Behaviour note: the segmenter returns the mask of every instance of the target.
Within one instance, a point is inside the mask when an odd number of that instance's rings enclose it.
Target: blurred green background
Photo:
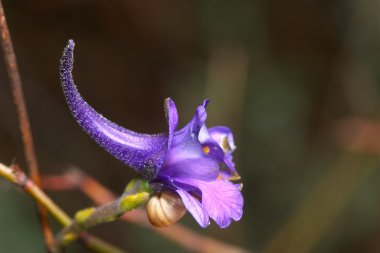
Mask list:
[[[163,99],[173,97],[179,111],[181,125],[186,124],[203,98],[210,98],[207,126],[226,125],[232,128],[238,148],[235,153],[235,160],[244,184],[245,207],[243,219],[222,230],[213,224],[203,231],[188,214],[181,222],[201,233],[256,252],[304,253],[309,252],[339,253],[380,252],[380,126],[379,122],[380,100],[380,1],[333,1],[313,0],[291,1],[270,0],[206,1],[150,0],[130,1],[48,0],[8,1],[4,5],[23,82],[40,166],[43,174],[60,174],[73,164],[119,193],[135,173],[100,148],[83,132],[70,115],[60,87],[58,65],[63,48],[70,37],[76,41],[74,77],[80,92],[95,109],[113,121],[135,131],[153,133],[167,131],[163,110]],[[33,200],[4,180],[0,180],[0,252],[44,252]],[[91,232],[132,252],[189,252],[151,232],[127,223],[116,222],[97,227]],[[0,60],[0,162],[8,164],[15,160],[25,167],[17,120],[4,63]],[[70,214],[93,203],[83,195],[75,191],[48,193]],[[88,252],[78,244],[69,248],[66,252]]]

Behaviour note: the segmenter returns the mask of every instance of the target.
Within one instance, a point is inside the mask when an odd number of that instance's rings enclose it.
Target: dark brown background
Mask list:
[[[321,0],[285,1],[274,0],[204,1],[177,0],[105,1],[72,0],[68,1],[3,1],[21,73],[41,170],[45,174],[61,173],[71,166],[77,166],[115,191],[120,193],[134,172],[102,150],[81,130],[69,113],[60,88],[58,66],[63,47],[70,38],[76,41],[75,64],[75,81],[81,93],[94,108],[113,121],[135,131],[153,133],[166,131],[162,100],[170,96],[176,101],[182,126],[187,122],[203,98],[210,98],[208,125],[228,125],[234,130],[237,146],[235,160],[244,183],[245,211],[243,220],[222,231],[214,225],[203,231],[188,214],[181,222],[203,233],[258,252],[300,253],[304,252],[345,253],[380,252],[380,181],[378,153],[380,131],[364,132],[361,123],[375,124],[379,116],[380,31],[379,4],[375,1],[325,1]],[[4,181],[0,181],[0,252],[42,252],[43,247],[32,200]],[[94,228],[94,233],[132,252],[188,252],[174,244],[146,230],[125,223],[117,222]],[[1,60],[0,68],[0,162],[8,164],[14,159],[24,165],[22,148],[4,64]],[[92,203],[76,191],[49,194],[70,214]],[[73,246],[67,252],[85,252],[80,246]],[[350,117],[358,117],[356,121],[342,121]]]

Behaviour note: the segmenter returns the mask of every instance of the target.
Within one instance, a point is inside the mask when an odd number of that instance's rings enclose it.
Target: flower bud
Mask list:
[[[177,194],[167,191],[166,191],[159,194],[157,194],[150,198],[148,202],[146,207],[147,213],[148,218],[152,225],[159,227],[165,227],[170,225],[176,222],[183,217],[186,212],[186,209],[183,204],[181,199]]]

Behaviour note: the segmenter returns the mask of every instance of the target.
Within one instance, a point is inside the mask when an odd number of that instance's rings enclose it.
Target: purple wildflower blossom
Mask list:
[[[232,153],[235,148],[232,134],[229,128],[220,126],[209,128],[205,126],[207,99],[198,107],[192,120],[183,129],[177,130],[178,116],[175,104],[170,98],[165,100],[165,113],[169,129],[167,133],[151,135],[137,133],[126,129],[111,122],[98,113],[86,103],[79,93],[73,81],[72,75],[74,42],[70,40],[63,53],[60,68],[61,81],[65,97],[72,113],[79,124],[97,143],[114,156],[135,170],[148,180],[159,190],[165,189],[177,193],[181,198],[186,208],[202,227],[208,227],[210,217],[222,228],[228,227],[232,220],[238,221],[242,216],[243,198],[238,186],[228,180],[238,177],[232,158]]]

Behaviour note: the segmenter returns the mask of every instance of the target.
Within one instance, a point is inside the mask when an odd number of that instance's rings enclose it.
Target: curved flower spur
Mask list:
[[[177,131],[178,116],[175,104],[170,98],[165,100],[165,113],[168,125],[167,133],[150,135],[133,132],[111,122],[95,111],[80,95],[74,83],[72,74],[74,42],[70,39],[64,50],[60,67],[61,82],[66,100],[73,116],[86,133],[90,135],[98,144],[115,157],[137,171],[147,182],[154,195],[148,202],[147,209],[149,218],[154,225],[163,226],[168,225],[177,220],[185,213],[183,206],[188,210],[202,227],[207,227],[212,219],[222,228],[229,226],[232,220],[238,221],[242,217],[243,198],[241,192],[241,185],[232,183],[232,180],[240,179],[237,173],[232,160],[232,153],[235,149],[232,132],[229,128],[221,126],[207,128],[205,124],[208,100],[204,100],[202,104],[196,109],[195,114],[188,124],[181,129]],[[165,213],[166,206],[179,211],[182,215],[172,218],[172,213]]]

